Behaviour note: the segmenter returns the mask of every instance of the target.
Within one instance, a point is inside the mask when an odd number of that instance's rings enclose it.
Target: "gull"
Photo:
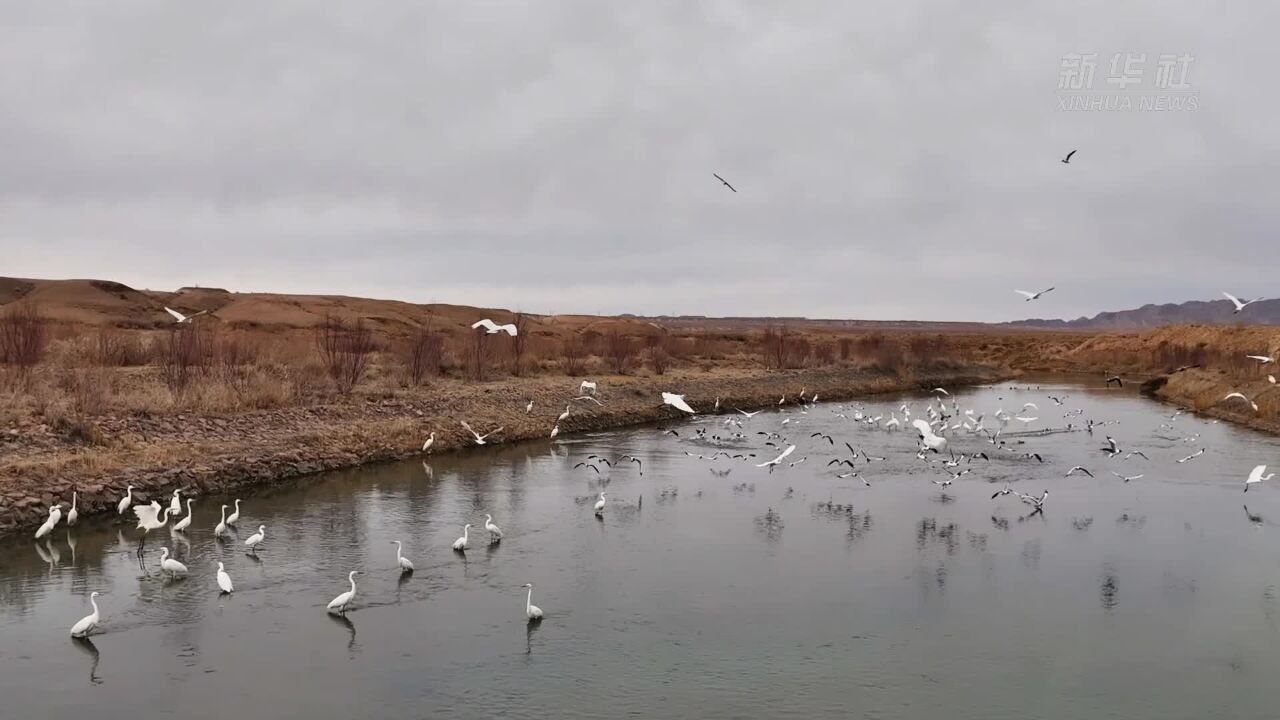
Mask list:
[[[595,471],[598,476],[600,472],[596,466],[588,463],[583,462],[579,462],[573,466],[573,469],[576,469],[580,467],[585,467]],[[685,454],[689,454],[687,450]]]
[[[1121,452],[1115,440],[1110,436],[1105,437],[1109,447],[1100,448],[1111,457],[1113,457]]]
[[[1240,392],[1232,392],[1223,399],[1223,402],[1234,398],[1238,398],[1243,400],[1251,406],[1256,414],[1259,410],[1258,405]]]
[[[1008,483],[1006,483],[1005,488],[994,493],[990,498],[995,499],[1003,495],[1008,495],[1013,493],[1013,491]]]
[[[1175,462],[1179,463],[1184,463],[1201,455],[1205,453],[1205,449],[1203,448],[1190,455],[1180,459]]]
[[[1038,420],[1038,417],[1034,417],[1016,416],[1015,419],[1024,423],[1025,425]]]
[[[1143,478],[1145,474],[1141,474],[1132,476],[1125,476],[1119,473],[1112,471],[1113,475],[1127,483],[1131,481]]]
[[[748,418],[751,418],[760,413],[761,411],[758,410],[753,412],[747,412],[742,410],[736,407],[735,410],[743,415]]]
[[[722,177],[715,173],[713,173],[713,176],[722,183],[725,187],[729,188],[733,192],[737,193],[736,189]]]
[[[1140,450],[1134,450],[1136,451],[1131,451],[1125,455],[1124,460],[1128,460],[1130,458],[1135,455],[1140,455],[1144,460],[1149,460],[1148,456]]]
[[[1233,314],[1238,314],[1246,307],[1251,304],[1258,302],[1265,299],[1261,297],[1246,301],[1242,301],[1229,293],[1223,291],[1222,293],[1235,307]]]
[[[1033,292],[1022,290],[1015,290],[1016,293],[1023,295],[1028,302],[1039,299],[1043,295],[1055,289],[1053,286],[1044,290],[1037,292]]]
[[[623,460],[627,460],[636,464],[637,464],[640,475],[643,475],[643,465],[642,460],[634,456],[630,455],[624,455],[619,458],[619,461]]]
[[[1069,477],[1073,474],[1077,472],[1081,472],[1086,475],[1090,477],[1094,477],[1091,472],[1082,466],[1076,466],[1072,467],[1066,474],[1064,477]]]
[[[949,392],[945,389],[941,387],[937,387],[932,390],[932,392],[944,395],[949,395]]]
[[[661,392],[663,404],[669,405],[679,410],[692,414],[695,412],[684,400],[684,396],[668,392]]]
[[[1064,164],[1069,164],[1071,159],[1077,151],[1076,149],[1072,149],[1066,156],[1059,161]]]
[[[477,445],[486,445],[486,439],[497,433],[501,432],[504,429],[501,427],[484,435],[477,434],[465,421],[461,421],[461,425],[470,432],[474,437]]]
[[[1034,506],[1037,511],[1041,510],[1049,492],[1046,488],[1043,492],[1041,497],[1037,498],[1034,495],[1018,493],[1020,499],[1025,503]]]
[[[164,306],[164,310],[172,316],[175,320],[175,324],[180,324],[189,323],[193,318],[207,313],[207,311],[200,311],[188,316],[170,308]]]
[[[470,328],[475,329],[483,327],[486,331],[486,334],[495,334],[499,332],[505,332],[514,338],[517,334],[517,327],[513,324],[498,325],[488,318],[484,318],[472,324]]]
[[[772,472],[774,466],[780,464],[782,460],[791,454],[796,449],[796,445],[788,445],[788,447],[772,460],[756,465],[756,467],[770,467],[770,472]]]
[[[1274,472],[1266,475],[1262,474],[1266,471],[1266,465],[1257,465],[1250,473],[1245,482],[1244,492],[1247,492],[1251,484],[1259,483],[1265,480],[1268,480],[1275,476]]]
[[[1270,356],[1256,355],[1246,355],[1247,358],[1257,360],[1262,364],[1266,364],[1274,362],[1274,361]]]
[[[951,485],[953,480],[949,478],[948,479],[934,480],[931,481],[932,483],[941,487],[947,487]]]

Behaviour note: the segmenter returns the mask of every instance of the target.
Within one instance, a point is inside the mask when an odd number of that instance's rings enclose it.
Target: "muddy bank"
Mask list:
[[[1203,415],[1243,425],[1253,429],[1274,434],[1280,434],[1280,421],[1259,415],[1247,402],[1238,399],[1224,400],[1229,393],[1242,392],[1265,411],[1268,404],[1280,400],[1280,387],[1263,378],[1239,378],[1224,372],[1200,369],[1192,369],[1155,377],[1143,384],[1142,390],[1144,394]]]
[[[1010,377],[1007,371],[977,366],[918,373],[908,379],[873,370],[843,368],[782,372],[751,370],[688,371],[657,377],[599,377],[599,402],[576,400],[579,379],[540,377],[476,384],[446,381],[401,396],[215,417],[182,415],[161,417],[101,416],[86,419],[87,427],[58,428],[32,422],[0,429],[0,534],[32,528],[44,521],[52,502],[64,502],[64,514],[76,490],[80,516],[111,512],[131,484],[138,503],[167,498],[178,487],[186,494],[233,493],[285,482],[305,475],[420,455],[423,442],[434,431],[433,455],[474,444],[459,422],[465,420],[481,434],[504,428],[490,440],[491,444],[547,438],[568,404],[569,416],[560,423],[560,435],[682,418],[683,413],[660,404],[661,391],[681,392],[698,412],[711,412],[718,397],[722,413],[778,406],[780,397],[795,404],[801,391],[820,400],[842,400],[884,392],[986,383]],[[216,508],[196,506],[205,519],[216,518]]]

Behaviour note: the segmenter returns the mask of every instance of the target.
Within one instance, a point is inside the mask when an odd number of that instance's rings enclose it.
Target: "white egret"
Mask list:
[[[503,538],[503,534],[500,528],[492,522],[492,514],[486,514],[485,530],[489,533],[491,543],[500,541]]]
[[[1257,360],[1261,364],[1266,364],[1274,362],[1273,358],[1269,356],[1263,355],[1246,355],[1247,358]]]
[[[486,445],[486,439],[502,431],[502,427],[485,434],[486,435],[481,435],[469,426],[464,420],[460,424],[474,436],[477,445]]]
[[[788,456],[795,451],[796,447],[795,445],[788,445],[779,455],[772,460],[762,463],[756,465],[756,467],[770,467],[770,472]]]
[[[257,532],[253,534],[245,540],[244,544],[256,555],[256,548],[265,538],[265,525],[260,525]]]
[[[456,551],[465,551],[469,545],[469,532],[470,524],[466,524],[464,527],[464,534],[453,543],[452,548]]]
[[[526,583],[523,587],[528,589],[528,594],[526,600],[526,618],[531,622],[540,621],[543,617],[543,611],[538,607],[531,603],[532,587],[532,583]]]
[[[499,332],[505,332],[514,338],[518,333],[516,325],[512,324],[499,325],[487,318],[478,321],[472,324],[470,328],[475,329],[483,327],[486,331],[486,334],[495,334]]]
[[[161,570],[172,575],[184,575],[188,573],[188,568],[182,563],[174,559],[169,557],[169,549],[163,546],[161,552],[160,564]]]
[[[1018,294],[1023,295],[1028,302],[1038,299],[1045,294],[1055,289],[1053,286],[1037,292],[1033,292],[1022,290],[1014,290]]]
[[[192,497],[186,500],[186,506],[187,512],[185,516],[174,524],[172,528],[173,531],[183,532],[191,525],[192,517],[191,505],[193,501]]]
[[[215,536],[220,537],[227,533],[226,513],[227,505],[223,504],[221,507],[221,518],[219,523],[214,529]]]
[[[557,418],[556,424],[566,419],[569,415],[571,406],[567,404],[565,410]]]
[[[222,594],[231,594],[233,591],[233,585],[230,576],[225,570],[224,563],[220,561],[216,563],[218,568],[216,575],[217,583]]]
[[[662,392],[661,394],[664,404],[672,406],[679,410],[692,414],[695,412],[686,402],[683,395],[679,395],[668,392]]]
[[[558,423],[552,427],[553,428],[549,436],[549,439],[554,439],[558,434],[560,429]]]
[[[162,514],[160,503],[153,501],[149,506],[135,505],[132,509],[139,522],[136,528],[145,531],[139,546],[139,553],[141,553],[147,535],[150,531],[164,527],[168,521],[169,515],[168,509],[164,509]]]
[[[344,614],[348,606],[352,601],[356,594],[356,589],[355,576],[362,573],[359,571],[351,571],[349,574],[350,590],[341,594],[336,597],[327,605],[327,610],[332,611],[337,610],[340,614]]]
[[[34,537],[38,540],[49,534],[57,524],[61,518],[60,503],[55,503],[50,509],[48,518],[36,531]]]
[[[435,433],[433,430],[430,434],[427,440],[423,442],[422,448],[422,452],[428,452],[433,445],[435,441]]]
[[[128,484],[126,496],[120,500],[117,506],[118,511],[118,515],[122,515],[133,503],[132,492],[134,486]]]
[[[530,399],[526,406],[526,414],[530,414],[534,406],[534,400]]]
[[[1275,472],[1264,475],[1267,465],[1257,465],[1250,473],[1245,483],[1244,492],[1247,492],[1251,484],[1259,483],[1263,481],[1268,480],[1275,476]]]
[[[226,518],[227,525],[234,526],[240,517],[240,507],[241,499],[235,499],[234,504],[234,512]]]
[[[1235,307],[1233,314],[1238,314],[1246,307],[1252,304],[1264,300],[1261,297],[1246,301],[1242,301],[1229,293],[1223,291],[1222,293]]]
[[[947,441],[945,438],[936,435],[930,423],[922,419],[917,419],[912,422],[912,426],[916,428],[920,436],[922,448],[937,452],[946,447]]]
[[[101,594],[97,591],[93,591],[90,595],[90,602],[93,608],[93,612],[89,615],[84,617],[73,625],[70,630],[71,637],[78,638],[83,638],[88,636],[96,627],[100,620],[100,613],[95,599]]]
[[[176,516],[181,514],[182,506],[179,495],[180,493],[180,489],[175,489],[169,507],[169,514],[172,516]]]
[[[72,526],[75,525],[78,519],[78,507],[77,509],[78,493],[73,490],[73,501],[70,509],[67,515],[66,520],[68,526]]]
[[[598,501],[594,504],[594,511],[597,516],[602,515],[606,505],[606,492],[600,492]]]
[[[164,307],[164,310],[175,319],[175,324],[180,324],[189,323],[193,318],[207,313],[207,310],[200,311],[188,316],[181,313],[168,307]]]
[[[397,546],[397,556],[396,554],[397,563],[402,572],[412,572],[414,569],[414,565],[408,558],[403,556],[402,551],[402,543],[398,540],[390,541]]]

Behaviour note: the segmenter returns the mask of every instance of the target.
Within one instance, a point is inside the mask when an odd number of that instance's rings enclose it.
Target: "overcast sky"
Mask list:
[[[666,313],[959,320],[1063,317],[1232,293],[1280,295],[1280,138],[1273,34],[1280,21],[1277,3],[982,0],[975,2],[485,2],[72,2],[0,0],[0,276],[105,278],[156,290],[196,284],[248,291],[335,293],[516,308],[534,312]],[[1198,106],[1193,111],[1060,110],[1064,54],[1097,53],[1092,95],[1154,93],[1159,55],[1190,55],[1184,79]],[[1113,54],[1146,53],[1140,84],[1120,91],[1108,82]],[[1011,290],[1059,288],[1030,305]],[[713,171],[737,185],[736,195],[717,183]],[[1072,147],[1080,150],[1069,166],[1057,161]]]

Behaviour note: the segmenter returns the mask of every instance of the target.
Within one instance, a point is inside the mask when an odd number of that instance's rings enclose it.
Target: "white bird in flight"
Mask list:
[[[1229,293],[1223,291],[1222,293],[1235,307],[1233,314],[1238,314],[1246,307],[1252,304],[1264,300],[1261,297],[1246,301],[1242,301]]]
[[[1261,355],[1246,355],[1247,358],[1257,360],[1262,364],[1266,364],[1274,362],[1273,358],[1269,356]]]
[[[1244,492],[1248,492],[1250,485],[1270,479],[1275,476],[1275,472],[1264,475],[1267,465],[1257,465],[1250,473],[1245,483]]]
[[[460,424],[474,436],[477,445],[486,445],[486,439],[502,431],[502,427],[499,428],[483,435],[479,434],[468,425],[464,420]]]
[[[1176,461],[1179,464],[1187,462],[1191,460],[1204,454],[1206,450],[1203,448],[1191,454]]]
[[[679,410],[692,414],[695,412],[684,400],[684,396],[668,392],[661,392],[663,403],[674,407]]]
[[[1055,289],[1053,286],[1038,292],[1033,292],[1022,290],[1015,290],[1016,293],[1023,295],[1028,302],[1038,299],[1045,294]]]
[[[1229,400],[1235,398],[1243,400],[1251,406],[1256,414],[1259,410],[1258,404],[1239,392],[1233,392],[1224,397],[1223,401]]]
[[[1112,471],[1113,475],[1127,483],[1131,481],[1143,478],[1145,474],[1140,474],[1132,476],[1125,476],[1119,473]]]
[[[498,325],[488,318],[484,318],[472,324],[470,328],[475,329],[483,327],[487,334],[495,334],[499,332],[505,332],[514,338],[517,334],[517,327],[513,324]]]
[[[175,324],[189,323],[193,318],[208,313],[204,310],[200,311],[188,316],[181,313],[168,307],[164,307],[164,310],[175,319]]]
[[[770,467],[771,472],[775,466],[779,465],[782,461],[796,450],[796,445],[792,444],[787,446],[779,455],[772,460],[762,463],[756,465],[756,467]]]

